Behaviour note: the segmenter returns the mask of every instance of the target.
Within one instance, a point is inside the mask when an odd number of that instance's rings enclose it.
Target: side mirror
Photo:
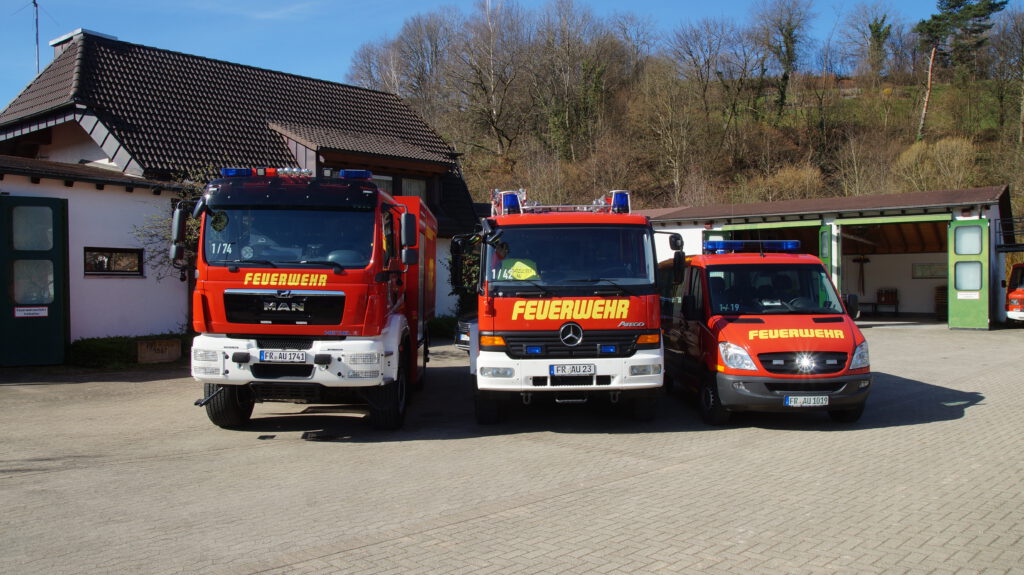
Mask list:
[[[669,238],[669,242],[670,248],[674,251],[679,251],[683,249],[683,240],[681,235],[677,233],[672,233]]]
[[[414,248],[409,248],[407,247],[402,249],[401,254],[401,258],[402,264],[408,266],[415,265],[419,263],[419,258],[418,249]]]
[[[183,207],[179,205],[173,212],[171,241],[174,246],[185,243],[186,227],[188,215]]]
[[[417,241],[417,224],[415,215],[410,213],[401,213],[400,225],[401,243],[402,247],[410,248],[416,245]],[[403,254],[403,264],[405,257]]]
[[[844,294],[843,300],[849,316],[854,319],[858,319],[860,315],[859,298],[856,294]]]

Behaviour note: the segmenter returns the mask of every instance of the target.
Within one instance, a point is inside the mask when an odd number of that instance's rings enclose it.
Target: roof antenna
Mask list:
[[[35,38],[35,55],[36,71],[38,76],[40,69],[39,34],[39,9],[38,0],[32,0],[32,3],[34,10]]]

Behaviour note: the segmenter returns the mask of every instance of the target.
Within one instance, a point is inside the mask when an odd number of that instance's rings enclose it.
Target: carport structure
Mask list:
[[[1006,269],[1004,252],[1017,245],[1011,226],[1003,224],[1012,220],[1008,185],[970,189],[917,192],[903,194],[809,199],[668,209],[647,212],[658,231],[681,233],[687,255],[700,253],[705,239],[800,239],[802,252],[818,255],[830,270],[833,280],[843,293],[857,294],[867,312],[934,317],[947,320],[950,328],[989,329],[993,322],[1005,321],[1003,280]],[[659,233],[658,248],[662,257],[669,257],[667,237]]]

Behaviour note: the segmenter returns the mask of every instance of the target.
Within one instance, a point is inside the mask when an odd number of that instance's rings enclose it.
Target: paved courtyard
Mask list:
[[[474,423],[464,353],[448,345],[435,348],[427,389],[415,397],[403,431],[375,432],[358,414],[286,404],[258,404],[253,425],[243,432],[216,429],[192,403],[201,393],[182,366],[114,372],[0,369],[0,573],[623,573],[1024,573],[1024,330],[956,331],[933,325],[865,324],[876,379],[865,415],[856,425],[838,425],[822,414],[740,416],[728,428],[707,428],[682,398],[664,398],[656,422],[638,423],[615,411],[594,406],[534,406],[514,410],[502,425],[480,428]]]

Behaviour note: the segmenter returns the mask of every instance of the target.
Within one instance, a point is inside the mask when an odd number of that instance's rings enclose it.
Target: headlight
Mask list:
[[[1013,306],[1020,305],[1021,305],[1019,299],[1014,299],[1010,298],[1008,303],[1010,304],[1008,305],[1015,305]]]
[[[729,368],[741,370],[756,370],[757,368],[746,350],[736,345],[727,342],[719,343],[720,354],[723,362]]]
[[[868,342],[865,341],[856,347],[849,369],[856,369],[867,368],[870,364],[868,346]]]
[[[657,375],[661,373],[662,367],[660,364],[647,364],[645,365],[634,365],[630,366],[630,376],[638,376]]]
[[[216,361],[220,360],[220,352],[213,350],[198,349],[194,348],[192,351],[192,357],[194,361],[199,361],[203,362]]]
[[[514,376],[514,369],[509,367],[481,367],[479,370],[480,376],[484,377],[501,378],[510,378]]]

